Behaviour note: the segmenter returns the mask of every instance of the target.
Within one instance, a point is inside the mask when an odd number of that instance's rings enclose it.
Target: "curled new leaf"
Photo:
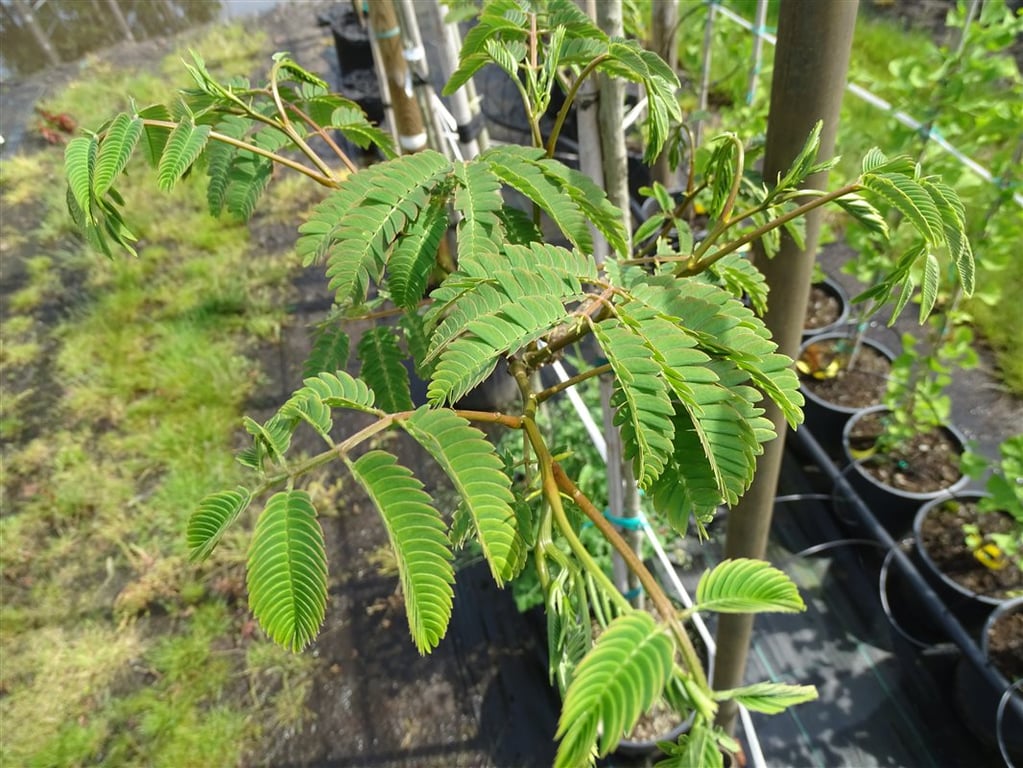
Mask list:
[[[268,502],[257,523],[249,549],[247,581],[250,609],[268,635],[278,644],[293,651],[301,650],[313,640],[324,620],[327,592],[327,570],[324,537],[309,495],[301,491],[276,493]]]
[[[798,589],[788,575],[764,561],[741,558],[724,561],[701,577],[697,589],[695,610],[706,611],[710,610],[725,613],[797,612],[805,611],[805,605],[798,593]]]

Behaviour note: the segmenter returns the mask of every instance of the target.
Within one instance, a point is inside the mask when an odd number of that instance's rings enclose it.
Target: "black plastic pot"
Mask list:
[[[333,37],[338,63],[342,75],[362,69],[373,70],[373,61],[368,28],[361,23],[358,16],[352,8],[346,8],[342,5],[336,4],[328,10],[317,16],[318,25],[329,27]]]
[[[991,613],[984,626],[981,638],[981,649],[993,676],[982,674],[967,660],[962,660],[957,667],[955,681],[956,705],[964,722],[981,740],[999,749],[1008,765],[1008,758],[1018,764],[1023,760],[1023,695],[1018,688],[1014,692],[1008,693],[1012,685],[1005,675],[991,664],[989,653],[989,631],[997,621],[1007,614],[1023,612],[1023,597],[1005,602]],[[999,705],[1005,699],[999,724]]]
[[[854,458],[850,449],[849,438],[853,428],[864,416],[886,411],[886,406],[874,406],[855,413],[846,423],[842,433],[842,447],[844,462],[843,472],[850,485],[873,512],[888,531],[895,537],[899,537],[910,530],[916,513],[920,506],[932,500],[951,498],[967,484],[968,479],[965,475],[948,487],[929,492],[912,492],[899,489],[881,482],[861,466],[861,460]],[[958,445],[961,452],[965,445],[965,437],[954,426],[948,425],[942,428]]]
[[[839,317],[831,323],[814,328],[805,327],[803,333],[804,341],[820,335],[832,333],[848,323],[849,311],[849,299],[845,290],[835,281],[830,278],[826,277],[822,281],[816,282],[812,285],[811,290],[815,288],[822,290],[837,300],[841,307]]]
[[[945,504],[979,500],[984,495],[970,492],[958,494],[954,499],[936,499],[926,503],[919,509],[915,517],[913,528],[914,558],[919,570],[942,598],[950,610],[966,626],[971,626],[979,623],[1008,600],[974,592],[963,586],[940,570],[923,545],[921,533],[925,519],[934,510]]]
[[[812,391],[808,386],[801,384],[800,390],[804,397],[804,426],[810,430],[816,440],[829,455],[836,458],[842,455],[841,450],[843,429],[852,415],[862,409],[833,404]],[[810,344],[851,338],[846,334],[837,332],[816,334],[805,340],[800,349],[801,359]],[[871,339],[863,338],[862,345],[875,351],[890,361],[894,359],[894,354],[882,344]]]

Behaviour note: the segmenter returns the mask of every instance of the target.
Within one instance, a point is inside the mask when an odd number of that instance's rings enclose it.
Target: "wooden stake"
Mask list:
[[[427,138],[421,112],[412,88],[411,74],[404,58],[401,33],[396,12],[392,0],[371,0],[368,4],[371,30],[376,40],[388,86],[399,146],[403,152],[415,152],[427,147]]]

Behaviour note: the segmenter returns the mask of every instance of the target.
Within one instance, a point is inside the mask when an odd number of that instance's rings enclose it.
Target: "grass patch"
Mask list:
[[[233,766],[260,752],[262,740],[303,720],[314,660],[283,653],[252,631],[244,601],[244,535],[227,536],[211,561],[198,568],[187,563],[184,535],[186,518],[204,493],[234,484],[242,474],[232,455],[246,401],[262,378],[258,364],[245,355],[256,342],[275,339],[285,318],[286,286],[299,265],[290,252],[275,252],[250,241],[248,226],[207,216],[202,185],[186,179],[169,195],[156,192],[151,172],[139,166],[120,186],[142,245],[139,258],[106,259],[82,247],[65,211],[61,149],[46,147],[0,165],[0,192],[5,210],[4,257],[22,260],[22,284],[3,310],[0,439],[4,515],[0,520],[4,604],[0,609],[1,719],[4,724],[0,763],[25,766],[120,765],[173,766]],[[126,92],[143,105],[187,84],[181,51],[127,74],[108,62],[92,59],[81,78],[46,105],[51,111],[68,112],[89,128],[126,103]],[[215,71],[248,72],[266,64],[266,40],[239,27],[226,27],[189,42]],[[270,186],[266,203],[276,221],[293,225],[318,192],[290,183]]]

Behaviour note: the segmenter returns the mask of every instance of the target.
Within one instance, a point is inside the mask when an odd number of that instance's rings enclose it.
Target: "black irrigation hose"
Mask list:
[[[909,557],[881,524],[849,484],[844,475],[832,462],[825,452],[807,430],[802,429],[790,433],[798,448],[823,471],[834,484],[835,489],[843,494],[860,523],[883,548],[888,549],[893,560],[901,566],[913,592],[930,615],[988,684],[996,690],[1002,690],[1002,682],[998,673],[988,661],[974,640],[961,624],[947,609],[943,602],[916,568]],[[1009,696],[1004,703],[1015,707],[1018,716],[1023,717],[1023,702],[1013,702]]]

